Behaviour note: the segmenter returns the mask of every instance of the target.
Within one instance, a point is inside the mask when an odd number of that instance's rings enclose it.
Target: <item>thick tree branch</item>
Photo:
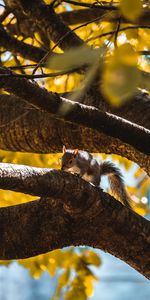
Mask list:
[[[80,9],[64,12],[60,14],[61,19],[68,25],[73,25],[80,24],[91,21],[99,17],[101,17],[103,21],[112,22],[114,23],[117,22],[120,16],[120,12],[117,8],[114,10],[110,12],[109,8],[107,9],[101,9],[97,7],[98,8]],[[129,23],[133,24],[144,25],[150,25],[150,12],[149,10],[145,10],[138,20],[133,21],[125,19],[122,15],[121,18],[121,23],[125,23],[129,24]]]
[[[150,129],[150,117],[149,119],[150,111],[150,98],[149,94],[143,91],[137,90],[137,92],[133,95],[132,96],[126,104],[118,108],[116,108],[110,105],[105,99],[101,90],[97,85],[98,84],[94,85],[90,88],[90,92],[85,93],[87,94],[82,95],[82,99],[79,99],[79,103],[80,102],[84,104],[96,107],[103,111],[106,111],[121,117],[142,126],[147,128]],[[149,82],[149,74],[142,72],[143,78],[146,86]],[[64,93],[64,97],[69,99],[71,95],[71,93]]]
[[[15,9],[19,10],[19,9],[23,10],[24,13],[38,25],[46,31],[48,39],[53,41],[54,43],[58,43],[60,40],[59,45],[63,50],[76,46],[81,46],[84,42],[73,32],[66,25],[54,11],[52,7],[47,5],[41,0],[19,0],[11,1],[5,0],[5,1],[9,8],[14,10]]]
[[[131,145],[136,149],[140,151],[145,154],[150,155],[150,134],[149,130],[135,124],[127,121],[116,116],[99,110],[93,107],[83,105],[77,102],[70,101],[66,99],[61,97],[57,94],[53,93],[48,93],[47,89],[42,89],[37,85],[28,81],[28,80],[20,78],[13,78],[13,73],[11,78],[4,77],[10,72],[6,69],[0,67],[0,73],[5,75],[1,75],[0,84],[0,88],[5,88],[9,92],[11,92],[27,101],[30,104],[34,105],[34,106],[51,114],[60,119],[81,125],[86,127],[91,128],[113,137],[118,138],[122,141]],[[62,104],[67,113],[65,115],[61,112],[62,108]]]
[[[133,148],[133,147],[122,142],[119,139],[108,136],[101,132],[88,128],[53,118],[47,113],[41,111],[26,103],[20,98],[10,95],[2,94],[0,97],[0,148],[6,150],[42,153],[62,152],[62,145],[64,144],[69,148],[78,148],[87,150],[91,152],[114,153],[125,157],[139,164],[146,172],[150,174],[150,156],[145,155]],[[75,135],[77,139],[73,139]]]
[[[1,167],[1,187],[20,191],[29,192],[34,190],[34,193],[40,196],[45,195],[51,198],[24,204],[0,209],[0,222],[1,226],[0,233],[0,259],[16,259],[29,257],[49,251],[71,245],[86,245],[98,248],[110,253],[123,260],[142,274],[150,279],[150,258],[149,254],[150,240],[150,222],[138,215],[134,213],[117,201],[116,201],[109,195],[104,193],[83,180],[73,175],[60,171],[14,166],[11,165],[7,167]]]

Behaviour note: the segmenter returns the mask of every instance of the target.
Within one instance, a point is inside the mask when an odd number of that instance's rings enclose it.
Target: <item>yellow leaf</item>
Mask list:
[[[38,280],[40,277],[42,273],[42,270],[37,267],[39,266],[36,267],[34,263],[31,267],[30,272],[30,273],[33,277],[34,279]]]
[[[65,292],[64,299],[65,300],[87,300],[87,298],[85,292],[82,290],[76,289],[73,289],[69,290],[66,294]]]
[[[0,260],[0,265],[4,265],[6,267],[10,265],[11,261],[9,260]]]
[[[48,271],[51,276],[54,277],[56,272],[57,266],[56,260],[52,258],[49,259],[48,267]]]
[[[149,213],[147,207],[145,206],[146,207],[142,206],[141,207],[139,206],[135,206],[134,209],[135,212],[142,216],[143,216],[147,213]]]
[[[125,17],[126,18],[132,21],[136,21],[134,20],[138,19],[142,12],[142,1],[140,0],[121,0],[120,3],[120,8],[121,12]]]
[[[122,45],[119,46],[121,47],[116,48],[113,53],[112,60],[113,63],[121,64],[129,66],[137,66],[138,60],[138,56],[135,50],[131,44],[130,43],[126,43]]]
[[[143,172],[144,171],[140,168],[138,168],[134,174],[134,175],[136,178],[140,177]]]
[[[135,29],[130,29],[125,31],[125,32],[127,39],[128,40],[132,39],[136,39],[138,41],[139,36],[138,35],[139,30],[134,28]]]
[[[106,62],[105,61],[102,77],[102,85],[101,87],[105,97],[106,97],[111,104],[118,107],[123,104],[135,93],[138,86],[139,80],[140,80],[139,71],[137,67],[138,58],[136,53],[133,48],[130,44],[126,43],[126,44],[120,46],[119,48],[115,49],[113,55],[109,56]]]
[[[62,288],[67,285],[70,275],[70,270],[68,269],[66,269],[61,275],[59,278],[58,283],[59,288]]]
[[[93,276],[89,275],[91,276],[86,276],[85,280],[84,281],[85,288],[85,292],[87,296],[88,297],[92,296],[94,291],[93,280]]]
[[[124,166],[127,171],[129,171],[129,169],[130,169],[132,165],[132,161],[126,159],[125,161],[124,159]]]
[[[84,259],[88,265],[89,264],[96,266],[100,266],[101,262],[100,257],[93,251],[90,250],[88,251],[84,254]]]
[[[116,66],[118,65],[105,69],[103,76],[103,82],[102,89],[104,94],[109,102],[114,106],[118,107],[122,105],[128,100],[129,100],[131,96],[135,93],[139,80],[139,72],[137,68],[135,67]]]

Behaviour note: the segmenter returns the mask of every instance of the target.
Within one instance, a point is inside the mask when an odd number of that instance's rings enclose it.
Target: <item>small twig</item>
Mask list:
[[[121,19],[120,16],[118,22],[117,27],[114,38],[114,44],[115,48],[119,47],[117,45],[117,40],[119,31],[121,24]]]
[[[46,61],[49,55],[53,50],[54,52],[54,50],[67,36],[78,29],[79,29],[92,23],[99,20],[104,18],[104,17],[109,14],[107,13],[102,16],[96,18],[92,20],[78,26],[73,29],[65,34],[65,35],[61,37],[51,50],[48,51],[45,55],[39,62],[34,69],[32,73],[32,75],[34,75],[36,71],[41,65],[43,63]]]
[[[18,67],[21,67],[21,65],[20,61],[17,56],[18,55],[13,55],[14,57],[14,59]],[[20,68],[20,72],[25,75],[26,74],[23,68]]]
[[[9,69],[14,70],[26,69],[30,68],[34,68],[38,65],[36,64],[26,64],[28,65],[14,66],[10,66]],[[144,56],[150,55],[150,50],[142,50],[138,51],[138,54],[141,55],[146,55]],[[40,66],[42,67],[46,67],[45,63],[44,63]],[[78,71],[79,71],[79,67],[78,69],[75,70]],[[67,72],[68,74],[68,71]]]
[[[32,75],[34,75],[38,68],[41,67],[42,64],[46,61],[48,57],[51,53],[51,50],[49,50],[43,57],[39,62],[40,63],[36,64],[36,66],[33,70]]]
[[[13,70],[20,69],[24,69],[33,68],[38,64],[27,64],[27,65],[13,66],[8,67]],[[43,67],[45,67],[44,63],[42,66]]]
[[[149,56],[150,54],[150,50],[142,50],[137,52],[141,55]]]
[[[0,78],[5,78],[5,77],[9,78],[13,77],[18,78],[35,79],[37,79],[51,77],[62,76],[60,75],[70,74],[78,71],[81,68],[73,68],[75,69],[71,69],[57,72],[51,73],[44,74],[46,73],[34,75],[32,74],[18,74],[14,73],[10,74],[0,74]]]
[[[126,30],[135,29],[141,29],[139,28],[144,29],[150,29],[150,25],[137,25],[133,26],[127,26],[119,29],[118,32],[121,32]],[[110,31],[96,36],[88,39],[85,41],[88,42],[94,40],[98,38],[104,37],[110,35],[114,34],[115,32],[116,34],[116,30],[112,31]]]
[[[6,6],[5,5],[1,3],[0,6],[6,8]]]
[[[56,0],[53,0],[50,4],[49,6],[54,7],[54,8],[61,4],[60,1]],[[57,2],[58,2],[58,3],[57,4]]]
[[[101,19],[102,19],[107,15],[109,14],[107,13],[102,16],[96,18],[87,22],[76,27],[69,32],[68,32],[62,37],[61,38],[54,46],[51,50],[52,51],[61,43],[59,42],[63,42],[61,41],[72,32],[73,32],[79,29],[92,23]]]
[[[101,2],[101,4],[93,4],[95,3],[91,4],[83,2],[79,2],[71,0],[63,0],[65,1],[61,1],[69,4],[71,4],[84,7],[93,8],[97,8],[107,10],[114,10],[118,9],[114,6],[113,5],[109,5],[109,2],[107,6],[107,2],[103,1],[105,2]]]

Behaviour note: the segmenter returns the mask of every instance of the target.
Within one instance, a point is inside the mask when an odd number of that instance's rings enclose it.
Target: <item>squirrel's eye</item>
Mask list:
[[[68,162],[71,164],[73,160],[72,159]]]

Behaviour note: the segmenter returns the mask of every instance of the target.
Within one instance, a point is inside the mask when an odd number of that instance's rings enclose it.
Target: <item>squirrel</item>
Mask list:
[[[125,188],[123,177],[120,171],[112,162],[106,161],[99,163],[97,161],[88,151],[84,151],[76,149],[72,150],[68,148],[67,150],[65,146],[63,146],[63,155],[61,159],[61,170],[80,176],[80,177],[96,186],[100,186],[101,178],[101,176],[106,175],[108,176],[109,181],[112,193],[115,197],[115,194],[119,200],[126,206],[131,209],[130,200]]]

